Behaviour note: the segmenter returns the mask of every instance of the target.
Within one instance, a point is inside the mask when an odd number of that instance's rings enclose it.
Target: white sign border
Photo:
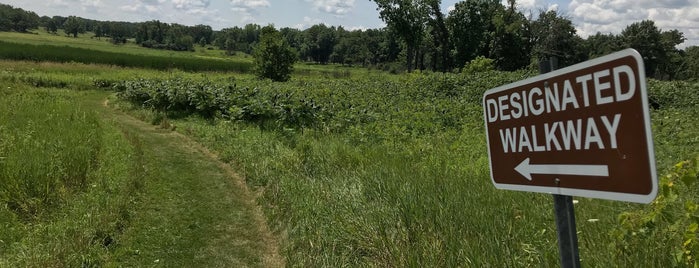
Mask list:
[[[483,97],[484,120],[488,150],[488,156],[491,180],[497,189],[523,191],[585,197],[641,203],[649,203],[653,201],[657,195],[658,189],[658,182],[654,149],[653,136],[651,130],[650,115],[647,92],[647,84],[644,64],[641,55],[635,50],[630,48],[560,69],[523,80],[494,88],[486,91]],[[497,183],[494,178],[489,136],[488,129],[486,98],[489,95],[517,87],[582,69],[618,59],[622,58],[632,56],[637,62],[639,68],[640,94],[641,92],[644,126],[646,133],[646,142],[648,150],[649,163],[652,185],[652,189],[650,193],[646,195],[581,189],[574,188],[539,186],[501,183]]]

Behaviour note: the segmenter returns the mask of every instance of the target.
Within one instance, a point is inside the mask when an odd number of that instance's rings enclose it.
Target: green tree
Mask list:
[[[168,49],[178,51],[194,51],[194,38],[188,34],[186,26],[181,25],[177,24],[171,24],[165,38],[165,43]]]
[[[654,77],[658,66],[661,60],[664,56],[664,48],[662,42],[662,38],[661,31],[652,20],[645,20],[640,22],[634,23],[626,27],[621,33],[621,38],[623,46],[633,48],[639,52],[643,58],[646,70],[646,75],[649,77]]]
[[[209,44],[214,40],[212,39],[213,35],[213,31],[211,27],[207,25],[204,25],[200,24],[190,27],[189,28],[189,35],[191,35],[194,40],[197,40],[200,45],[204,46],[207,44]]]
[[[685,58],[684,56],[685,61],[684,64],[685,68],[684,75],[685,78],[695,79],[699,79],[699,46],[692,46],[685,48],[684,52]]]
[[[465,0],[455,4],[454,8],[449,14],[447,21],[447,25],[449,29],[454,47],[455,54],[454,59],[458,66],[456,67],[462,67],[479,55],[489,57],[491,41],[495,27],[492,19],[498,10],[504,9],[499,0]]]
[[[558,58],[560,68],[567,66],[586,60],[588,54],[585,50],[583,44],[583,40],[576,34],[576,30],[571,21],[561,16],[555,11],[542,11],[539,15],[537,20],[531,23],[532,32],[533,56],[537,61],[546,59],[553,56]]]
[[[588,37],[584,42],[585,49],[588,53],[588,58],[594,58],[603,56],[619,50],[623,47],[620,37],[612,34],[604,34],[597,32],[596,34]]]
[[[516,10],[516,4],[515,0],[508,0],[508,7],[504,9],[498,9],[493,18],[495,28],[491,42],[491,50],[490,57],[495,60],[496,65],[500,70],[511,71],[523,68],[529,65],[531,48],[530,41],[530,26],[523,14]]]
[[[101,22],[99,23],[97,23],[94,28],[94,38],[95,36],[98,40],[102,37],[104,37],[104,30]]]
[[[422,1],[418,0],[371,0],[378,5],[377,9],[380,14],[380,18],[387,24],[388,28],[395,32],[405,42],[406,48],[405,54],[406,56],[406,65],[408,72],[412,71],[417,64],[417,59],[419,54],[418,50],[424,36],[425,28],[425,23],[429,14],[428,10]]]
[[[333,27],[328,27],[323,24],[314,25],[305,31],[304,32],[303,46],[304,50],[302,51],[303,55],[312,60],[319,63],[325,64],[329,62],[331,54],[333,53],[333,49],[337,43],[336,34],[336,29]]]
[[[50,33],[56,34],[58,30],[58,22],[53,18],[51,18],[47,20],[46,25],[46,30]]]
[[[0,31],[7,31],[26,32],[30,29],[34,29],[38,27],[40,23],[41,19],[36,13],[30,11],[26,11],[20,8],[15,8],[9,5],[0,4]]]
[[[255,72],[259,78],[268,78],[274,81],[288,81],[293,70],[293,65],[297,59],[297,55],[293,50],[286,42],[282,35],[271,25],[261,28],[260,40],[253,52]]]
[[[124,44],[127,42],[128,30],[125,24],[123,23],[115,22],[117,23],[112,23],[108,26],[109,30],[110,42],[113,44]]]
[[[223,49],[226,50],[226,54],[229,55],[234,55],[236,50],[236,42],[234,38],[230,38],[230,37],[226,39],[224,45],[223,44]]]
[[[675,29],[676,30],[664,31],[661,34],[661,40],[664,52],[663,56],[660,60],[657,72],[656,77],[663,79],[667,79],[672,80],[682,73],[685,68],[684,63],[684,51],[677,49],[677,46],[683,43],[686,39],[682,33]]]
[[[450,36],[445,20],[445,17],[441,10],[441,0],[425,0],[427,6],[429,10],[429,16],[428,24],[430,27],[430,33],[432,36],[433,46],[432,50],[433,54],[432,59],[432,69],[445,72],[451,69],[452,61],[451,53]]]
[[[83,33],[85,32],[85,28],[83,20],[81,18],[74,16],[69,16],[63,24],[63,28],[66,34],[74,35],[72,36],[76,39],[79,33]]]

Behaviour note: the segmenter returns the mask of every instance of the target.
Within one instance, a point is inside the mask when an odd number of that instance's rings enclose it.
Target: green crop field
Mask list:
[[[114,63],[51,61],[49,54],[40,61],[0,60],[0,267],[150,266],[187,266],[402,267],[557,267],[559,263],[552,203],[550,195],[496,190],[489,177],[481,99],[487,89],[536,75],[531,71],[460,74],[419,73],[396,75],[344,66],[302,65],[287,83],[259,80],[248,73],[118,66]],[[699,156],[699,83],[690,81],[649,81],[651,115],[661,191],[655,202],[643,205],[575,197],[581,261],[587,267],[682,267],[692,263],[699,254],[699,191],[696,184]],[[53,36],[76,42],[70,48],[141,56],[137,47],[100,49],[90,40]],[[47,48],[40,34],[28,42],[37,56]]]

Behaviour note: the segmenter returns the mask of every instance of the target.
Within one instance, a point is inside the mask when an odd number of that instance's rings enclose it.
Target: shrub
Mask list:
[[[472,74],[482,72],[490,71],[495,70],[495,66],[494,61],[493,59],[486,58],[482,56],[479,56],[467,63],[465,67],[462,69],[462,73],[468,74]]]
[[[297,61],[297,56],[278,31],[272,26],[267,26],[261,29],[260,42],[253,52],[255,72],[260,78],[268,78],[274,81],[288,81],[293,70],[293,64]]]

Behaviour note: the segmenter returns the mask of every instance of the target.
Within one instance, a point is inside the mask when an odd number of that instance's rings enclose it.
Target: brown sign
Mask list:
[[[645,203],[651,202],[657,194],[657,179],[650,122],[644,66],[640,54],[631,48],[619,52],[535,77],[489,90],[484,94],[483,103],[485,124],[490,158],[491,177],[497,189],[504,189],[589,197]]]

